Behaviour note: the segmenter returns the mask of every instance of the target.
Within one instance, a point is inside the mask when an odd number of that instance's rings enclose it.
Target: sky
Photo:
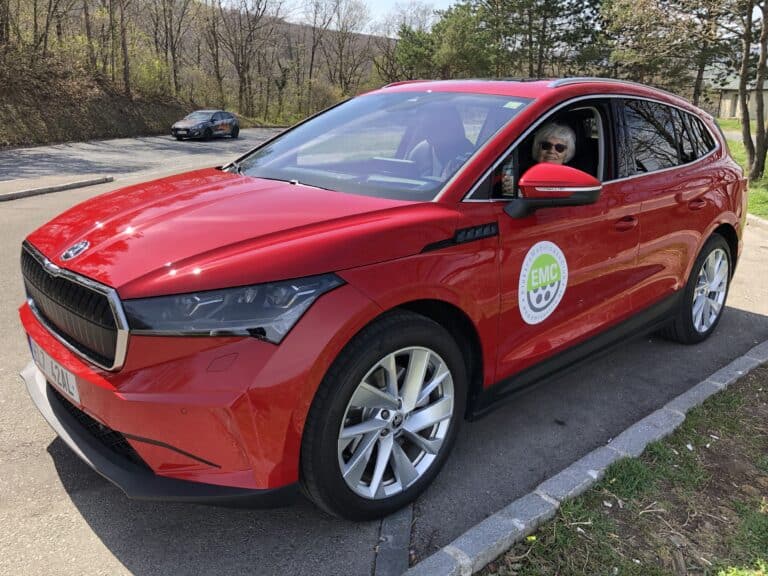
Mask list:
[[[393,10],[396,4],[407,4],[407,0],[364,0],[371,13],[372,19],[378,20]],[[427,0],[423,3],[431,4],[436,10],[442,10],[455,3],[457,0]]]
[[[406,6],[414,1],[419,4],[429,5],[436,10],[443,10],[456,3],[459,0],[362,0],[369,10],[372,25],[381,20],[395,9],[397,5]],[[301,0],[284,4],[283,17],[292,22],[301,22],[302,18],[301,13]]]

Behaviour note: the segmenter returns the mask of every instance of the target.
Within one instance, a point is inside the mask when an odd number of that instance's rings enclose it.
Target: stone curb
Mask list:
[[[408,569],[409,559],[409,549],[413,516],[413,504],[412,504],[382,519],[380,529],[379,543],[376,548],[373,576],[399,576]]]
[[[768,339],[719,370],[703,381],[628,428],[606,445],[596,449],[542,483],[532,492],[515,501],[468,530],[451,543],[406,571],[403,576],[470,576],[509,549],[516,542],[535,531],[537,527],[552,518],[563,501],[577,497],[603,477],[608,466],[622,458],[639,456],[648,444],[669,435],[684,421],[686,413],[768,360]]]
[[[111,182],[115,179],[111,176],[106,176],[92,179],[76,181],[59,185],[36,188],[0,194],[0,202],[32,196],[67,190]]]

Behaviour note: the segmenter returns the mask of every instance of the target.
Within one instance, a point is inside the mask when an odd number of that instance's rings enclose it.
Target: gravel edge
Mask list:
[[[629,427],[606,445],[596,449],[537,486],[532,492],[515,501],[471,528],[448,545],[415,565],[405,572],[405,576],[468,576],[477,572],[512,546],[516,542],[535,531],[539,526],[553,517],[562,502],[576,497],[591,487],[603,477],[608,466],[621,458],[639,456],[647,445],[669,435],[684,421],[686,413],[713,395],[723,390],[756,367],[768,361],[768,340],[766,340],[665,405]]]

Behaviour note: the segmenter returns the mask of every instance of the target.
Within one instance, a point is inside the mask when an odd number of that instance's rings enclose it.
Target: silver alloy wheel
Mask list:
[[[728,256],[722,248],[717,248],[708,255],[699,272],[693,297],[692,314],[694,328],[702,334],[708,331],[718,319],[723,307],[727,291],[729,275],[729,265]]]
[[[345,482],[357,495],[370,499],[387,498],[402,492],[423,476],[435,460],[448,433],[454,412],[454,389],[452,375],[445,361],[434,351],[424,347],[407,347],[389,354],[377,362],[368,372],[356,388],[346,408],[338,436],[338,462]]]

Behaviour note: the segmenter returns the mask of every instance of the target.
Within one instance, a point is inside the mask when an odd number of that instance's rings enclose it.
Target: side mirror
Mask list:
[[[514,218],[523,218],[540,208],[587,205],[596,202],[602,189],[600,181],[588,174],[577,169],[562,165],[547,163],[538,163],[525,172],[519,182],[521,197],[510,200],[505,208],[505,213]]]

